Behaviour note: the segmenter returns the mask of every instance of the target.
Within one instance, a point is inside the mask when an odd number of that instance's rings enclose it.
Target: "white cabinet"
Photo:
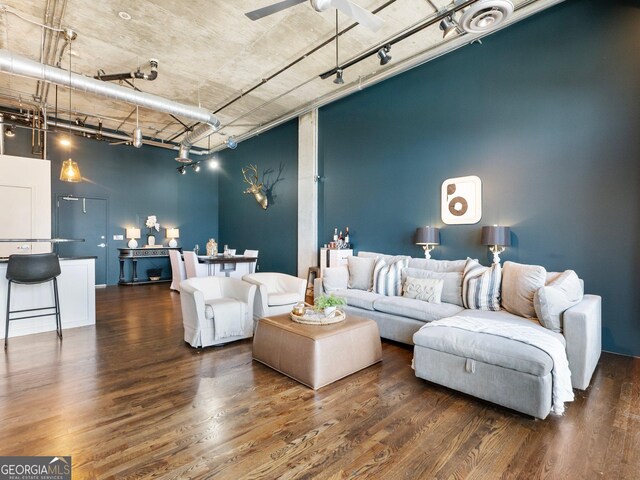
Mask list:
[[[321,276],[322,276],[325,268],[329,267],[333,267],[341,265],[346,265],[348,262],[347,258],[353,255],[353,249],[338,249],[320,248],[320,262]]]

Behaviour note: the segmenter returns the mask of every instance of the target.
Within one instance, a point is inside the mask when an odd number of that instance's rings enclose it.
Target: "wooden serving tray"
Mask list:
[[[290,311],[290,318],[297,323],[313,325],[327,325],[337,323],[345,320],[346,317],[345,312],[337,308],[332,315],[326,317],[319,314],[312,314],[306,313],[301,316],[297,315]]]

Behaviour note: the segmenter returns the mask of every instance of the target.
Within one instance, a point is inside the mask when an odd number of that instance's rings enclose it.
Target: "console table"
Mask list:
[[[137,263],[139,259],[154,258],[168,258],[170,249],[182,252],[182,247],[144,247],[142,248],[119,248],[120,275],[118,283],[124,285],[132,285],[165,282],[171,281],[171,277],[157,280],[139,280],[137,272]],[[132,281],[126,281],[124,275],[124,266],[126,260],[132,262]]]

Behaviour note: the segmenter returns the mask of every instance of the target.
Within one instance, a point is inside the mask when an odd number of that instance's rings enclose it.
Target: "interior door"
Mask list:
[[[107,285],[107,213],[108,204],[107,199],[101,198],[76,197],[65,195],[57,195],[56,200],[56,213],[57,236],[63,238],[85,239],[84,242],[57,243],[58,254],[62,257],[85,256],[96,256],[95,268],[96,285]]]

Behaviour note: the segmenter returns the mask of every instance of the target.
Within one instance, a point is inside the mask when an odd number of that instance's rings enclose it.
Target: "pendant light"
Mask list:
[[[62,181],[74,183],[80,182],[82,178],[80,172],[78,164],[71,159],[71,142],[69,142],[68,151],[69,158],[63,162],[60,174],[60,180]],[[69,46],[69,138],[70,140],[72,135],[71,126],[72,121],[71,106],[71,58],[71,42],[75,39],[77,34],[72,29],[66,29],[64,34]]]
[[[336,78],[334,79],[334,83],[340,85],[344,84],[343,73],[343,69],[339,67],[339,48],[338,39],[339,35],[338,24],[338,11],[336,8],[336,33],[335,37],[336,51]]]

